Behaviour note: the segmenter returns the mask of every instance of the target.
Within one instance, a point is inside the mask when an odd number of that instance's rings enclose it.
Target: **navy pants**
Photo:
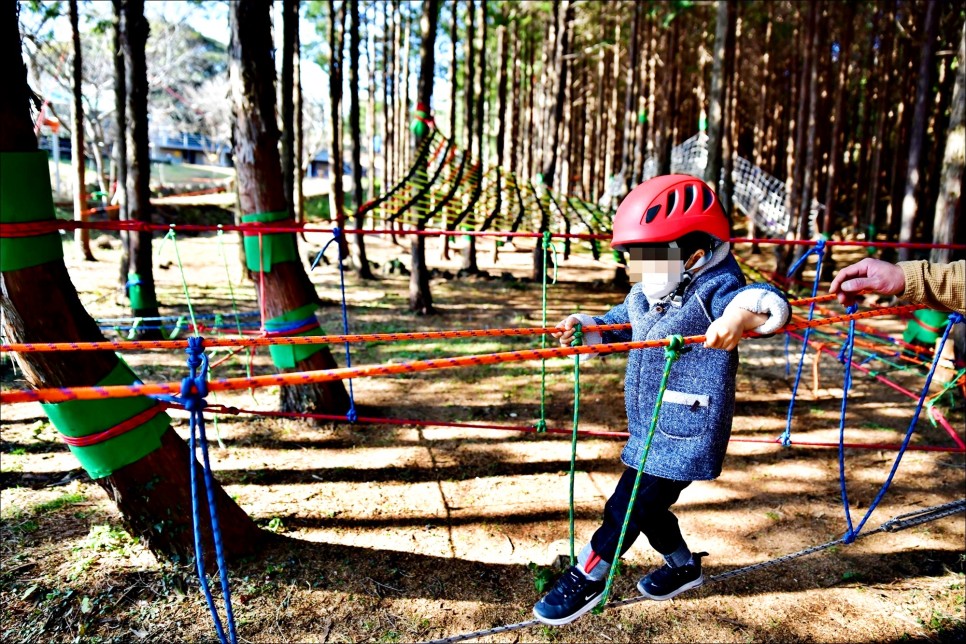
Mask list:
[[[628,525],[620,555],[628,550],[640,534],[644,534],[653,548],[663,555],[673,553],[684,541],[676,518],[669,508],[678,500],[680,493],[692,482],[671,480],[643,473]],[[606,504],[602,524],[594,534],[591,543],[594,552],[605,561],[613,564],[622,527],[638,470],[627,468],[621,477],[614,492]]]

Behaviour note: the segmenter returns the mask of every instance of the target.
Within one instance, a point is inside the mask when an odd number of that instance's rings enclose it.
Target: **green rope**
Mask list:
[[[556,250],[551,241],[551,231],[544,231],[542,240],[543,256],[542,287],[542,325],[545,329],[547,325],[547,250],[551,250],[554,254],[554,274],[553,281],[555,285],[557,278],[557,271]],[[543,433],[547,430],[546,415],[546,359],[541,357],[541,385],[540,418],[536,425],[537,433]],[[541,337],[541,349],[546,348],[547,339],[545,332]]]
[[[926,403],[925,406],[929,412],[927,416],[934,427],[939,426],[932,413],[932,407],[936,404],[949,393],[951,405],[955,403],[955,399],[953,391],[958,384],[959,379],[966,373],[966,369],[962,369],[944,386],[941,392]]]
[[[160,255],[165,242],[170,238],[173,245],[181,279],[184,296],[185,296],[195,336],[198,336],[198,327],[192,305],[181,259],[176,239],[175,229],[172,227],[162,240],[161,248],[159,248],[158,254]]]
[[[575,482],[576,452],[577,448],[579,416],[580,374],[579,366],[580,360],[580,355],[574,355],[574,408],[571,447],[570,479],[569,484],[569,529],[570,565],[574,566],[576,561],[575,552],[575,500],[574,496]],[[574,326],[574,333],[571,346],[580,346],[583,342],[583,334],[579,323]]]
[[[683,338],[679,335],[668,336],[669,343],[665,350],[665,357],[666,361],[647,437],[623,523],[615,554],[614,561],[609,571],[604,591],[599,604],[595,607],[594,612],[598,613],[602,611],[608,600],[611,590],[614,576],[618,566],[620,554],[635,501],[644,468],[658,420],[672,364],[679,358],[683,344]]]

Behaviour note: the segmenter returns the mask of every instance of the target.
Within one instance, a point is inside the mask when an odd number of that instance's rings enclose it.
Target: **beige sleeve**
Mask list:
[[[930,263],[926,261],[913,261],[901,262],[897,264],[903,271],[905,279],[905,289],[898,297],[916,303],[921,303],[940,310],[953,311],[966,315],[966,259],[950,263]]]

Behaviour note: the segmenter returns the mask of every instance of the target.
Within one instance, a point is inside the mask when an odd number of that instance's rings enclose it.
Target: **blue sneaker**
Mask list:
[[[606,578],[598,581],[589,579],[576,567],[571,567],[556,583],[553,589],[534,606],[533,613],[536,619],[545,624],[557,626],[570,623],[591,610],[600,600],[606,585]]]
[[[704,582],[701,566],[701,559],[709,553],[693,553],[691,560],[685,565],[678,567],[673,567],[668,564],[650,573],[640,580],[637,587],[641,594],[651,599],[661,601],[670,599],[685,591],[701,586]]]

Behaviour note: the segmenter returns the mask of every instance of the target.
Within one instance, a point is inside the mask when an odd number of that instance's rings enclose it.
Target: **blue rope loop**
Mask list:
[[[848,336],[839,355],[839,361],[844,364],[843,385],[843,393],[840,411],[838,456],[839,464],[840,492],[847,525],[847,529],[843,538],[847,544],[855,540],[856,534],[853,528],[847,491],[845,471],[844,436],[848,396],[852,385],[851,369],[852,365],[855,335],[855,320],[850,320]],[[858,304],[853,304],[847,308],[847,314],[854,314],[858,309]]]
[[[346,298],[345,276],[343,263],[340,258],[338,262],[340,278],[341,300],[341,309],[343,325],[343,331],[345,335],[349,335],[349,329]],[[332,229],[332,238],[323,247],[311,264],[310,271],[314,269],[330,245],[342,238],[343,234],[339,226]],[[353,379],[348,379],[350,402],[350,406],[346,416],[347,421],[351,423],[357,422],[358,416],[354,400]],[[345,342],[346,364],[347,368],[352,367],[351,358],[350,342]]]
[[[780,438],[781,444],[786,447],[792,446],[791,431],[792,419],[796,397],[802,375],[804,359],[807,352],[811,329],[810,327],[804,330],[802,348],[799,359],[798,367],[793,387],[792,394],[786,417],[786,427]],[[823,237],[816,241],[815,246],[802,255],[788,271],[787,276],[792,276],[810,255],[816,255],[817,259],[811,295],[814,299],[817,293],[821,274],[821,269],[827,240]],[[809,306],[808,321],[813,320],[815,308],[814,300]]]
[[[870,517],[888,490],[917,425],[922,410],[931,385],[932,380],[941,358],[941,352],[937,350],[924,384],[914,413],[888,477],[881,487],[873,501],[869,505],[868,510],[854,531],[850,530],[843,538],[844,543],[850,543],[855,540]],[[951,313],[948,318],[947,324],[942,336],[942,343],[938,346],[943,346],[948,339],[954,325],[963,321],[963,316],[958,313]]]
[[[221,644],[237,644],[237,634],[231,602],[230,589],[215,495],[215,483],[212,473],[205,431],[204,410],[206,406],[208,359],[204,349],[204,339],[199,336],[188,337],[188,346],[186,350],[189,375],[181,380],[181,397],[172,397],[189,411],[190,447],[189,460],[196,571]],[[227,639],[206,577],[201,539],[201,521],[198,497],[196,449],[201,446],[203,481],[205,487],[217,566],[219,571],[228,629]]]

